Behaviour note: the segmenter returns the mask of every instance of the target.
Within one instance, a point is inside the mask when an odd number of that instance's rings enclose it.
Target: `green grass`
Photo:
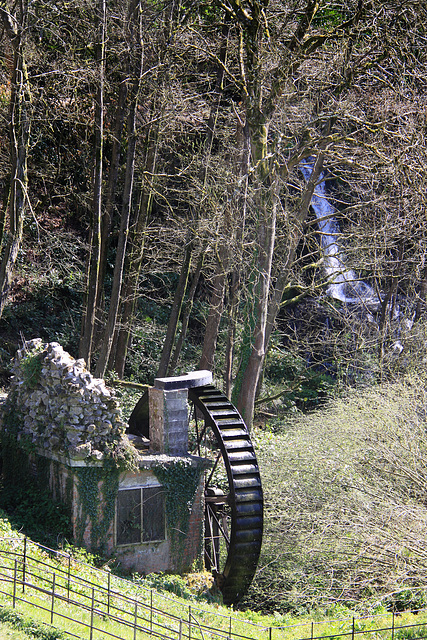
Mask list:
[[[0,640],[27,640],[32,637],[23,632],[15,629],[4,624],[0,624]]]
[[[36,621],[31,617],[10,608],[2,606],[0,609],[0,639],[25,640],[31,639],[50,640],[65,640],[65,636],[60,631]]]
[[[242,636],[260,640],[270,639],[270,627],[272,640],[299,640],[313,637],[351,639],[353,622],[350,612],[343,608],[340,616],[333,620],[318,620],[309,616],[265,616],[251,611],[237,612],[216,604],[200,606],[183,598],[167,596],[157,591],[144,588],[142,579],[137,584],[112,575],[110,579],[111,588],[116,594],[111,595],[109,616],[105,594],[101,600],[95,590],[96,608],[103,613],[93,616],[93,626],[102,630],[93,632],[93,640],[99,640],[113,634],[126,640],[134,640],[133,624],[135,612],[134,601],[139,600],[139,614],[152,597],[155,610],[150,621],[150,615],[145,613],[146,621],[137,623],[163,632],[166,637],[178,638],[179,620],[182,620],[183,637],[189,636],[187,623],[190,612],[204,628],[202,635],[197,628],[192,628],[192,638],[207,640],[216,637],[208,628],[222,629],[225,637],[232,624],[232,638]],[[64,631],[83,637],[89,637],[90,611],[85,611],[64,601],[55,603],[53,617],[53,625],[57,630],[50,628],[52,610],[51,585],[52,575],[56,571],[55,594],[66,596],[68,559],[57,560],[28,541],[27,552],[32,559],[27,568],[27,582],[44,589],[44,593],[36,593],[27,585],[23,594],[20,584],[15,592],[17,609],[12,610],[13,583],[0,582],[0,590],[9,592],[0,596],[0,622],[5,619],[17,630],[45,640],[63,637],[57,631]],[[354,639],[359,640],[390,640],[393,617],[391,613],[356,619],[354,625]],[[404,612],[395,618],[394,638],[402,640],[427,636],[427,610],[416,615],[410,612]],[[89,565],[72,561],[72,573],[93,584],[105,587],[108,574]],[[92,585],[80,582],[74,586],[73,598],[90,604]],[[22,544],[22,536],[16,536],[11,542],[4,537],[0,541],[0,549],[11,549]],[[120,617],[128,622],[128,627],[114,620],[113,604],[127,611],[120,613]],[[138,631],[137,637],[143,640],[150,637],[149,633]],[[9,576],[13,578],[14,566],[12,557],[9,562]],[[3,554],[1,561],[3,567],[0,573],[5,574],[5,559]],[[89,627],[84,628],[72,620],[83,622]],[[122,598],[128,598],[127,603]]]

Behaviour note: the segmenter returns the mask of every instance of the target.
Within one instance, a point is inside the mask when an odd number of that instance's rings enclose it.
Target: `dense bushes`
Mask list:
[[[338,603],[358,608],[382,606],[399,610],[403,604],[417,609],[427,596],[422,586],[427,578],[427,559],[424,542],[427,534],[427,509],[425,497],[427,478],[426,410],[427,398],[424,379],[414,376],[396,384],[374,387],[353,393],[310,415],[295,415],[284,420],[280,432],[276,423],[275,432],[257,431],[255,435],[262,474],[266,510],[264,546],[257,576],[246,601],[249,606],[271,611],[306,611],[320,606],[326,611]]]

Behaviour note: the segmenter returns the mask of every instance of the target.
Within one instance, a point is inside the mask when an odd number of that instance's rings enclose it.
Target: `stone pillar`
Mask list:
[[[206,385],[212,383],[212,373],[208,371],[196,371],[184,376],[165,378],[157,378],[154,383],[154,387],[149,389],[150,440],[150,452],[159,453],[175,456],[185,456],[188,452],[188,410],[187,401],[189,388]]]
[[[187,390],[167,391],[153,387],[149,389],[150,440],[150,451],[154,453],[161,453],[173,456],[185,456],[188,451],[188,423]]]

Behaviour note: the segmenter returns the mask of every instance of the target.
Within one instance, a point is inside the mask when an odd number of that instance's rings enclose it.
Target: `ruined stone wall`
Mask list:
[[[45,453],[57,453],[77,459],[100,460],[116,449],[130,446],[125,433],[126,426],[121,417],[121,412],[113,391],[107,388],[103,380],[94,378],[87,369],[83,359],[76,360],[66,352],[59,344],[54,342],[45,344],[39,338],[28,342],[17,353],[12,365],[13,376],[8,396],[3,409],[3,428],[8,431],[11,427],[11,416],[16,416],[14,429],[18,441],[24,437]]]

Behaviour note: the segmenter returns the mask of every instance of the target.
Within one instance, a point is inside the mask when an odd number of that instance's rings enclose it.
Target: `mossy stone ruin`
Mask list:
[[[79,459],[99,461],[113,452],[132,448],[125,433],[126,426],[121,417],[121,410],[112,390],[108,389],[104,381],[93,377],[87,369],[83,359],[75,360],[56,342],[45,344],[39,338],[28,342],[17,352],[12,365],[13,375],[8,396],[3,408],[3,431],[14,430],[17,441],[31,445],[40,450]]]

